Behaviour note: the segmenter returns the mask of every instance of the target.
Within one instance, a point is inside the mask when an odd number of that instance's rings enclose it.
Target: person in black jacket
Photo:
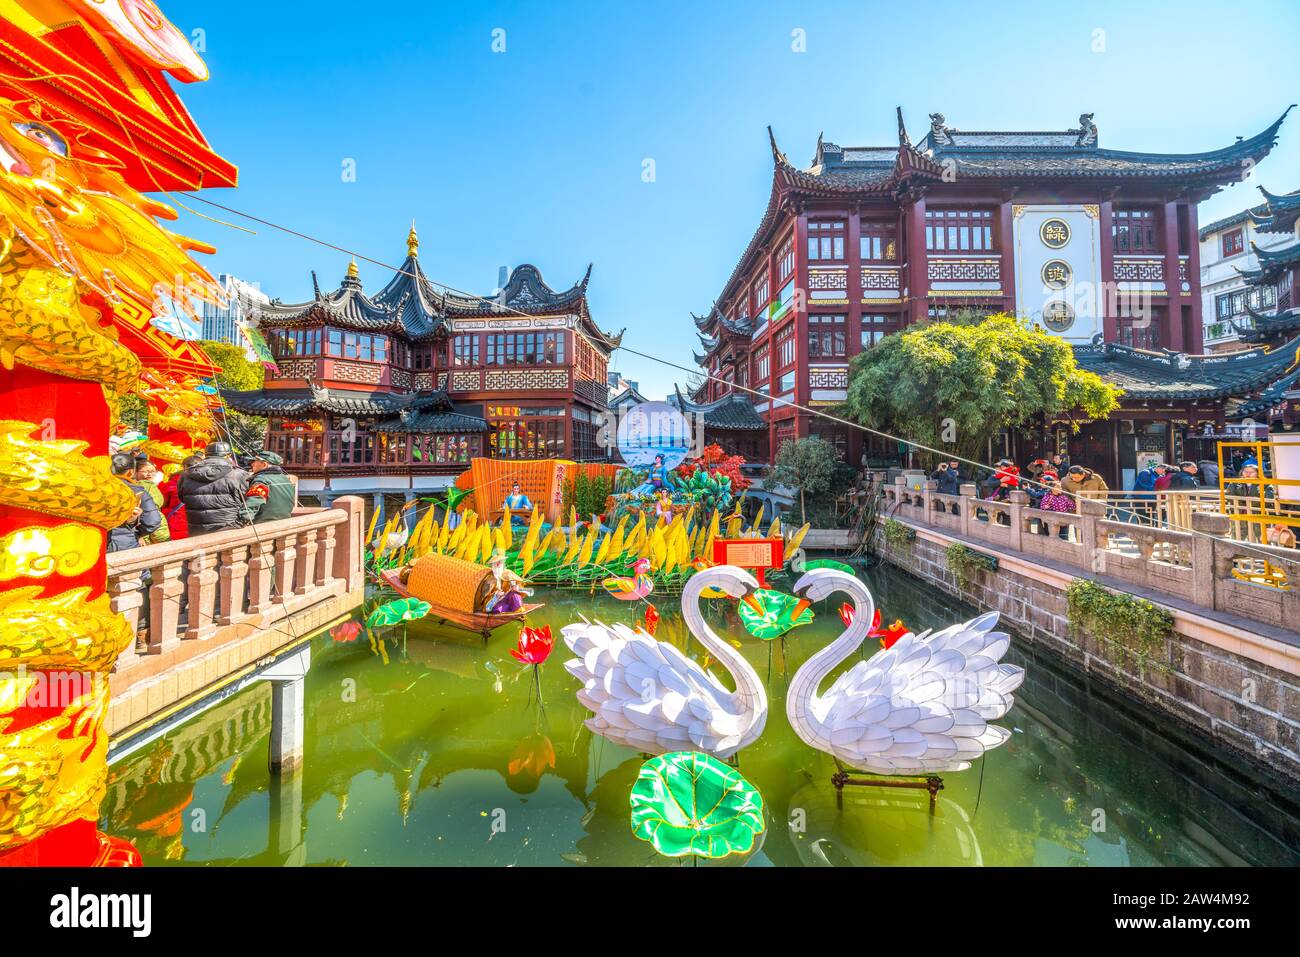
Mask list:
[[[131,489],[136,501],[135,509],[126,522],[110,530],[107,542],[107,552],[113,552],[138,547],[141,539],[157,530],[162,524],[162,515],[153,499],[144,488],[134,482],[135,461],[131,455],[118,452],[111,456],[111,472]]]
[[[937,491],[942,494],[955,495],[959,494],[960,481],[956,471],[952,469],[948,462],[940,462],[935,471],[928,477],[938,483]]]
[[[230,459],[231,447],[223,442],[214,442],[205,449],[205,456],[202,462],[183,471],[178,482],[178,494],[185,507],[190,537],[248,525],[250,520],[246,505],[246,495],[250,480],[250,474],[234,466]]]
[[[1201,484],[1197,477],[1199,468],[1195,462],[1180,462],[1179,470],[1172,472],[1167,490],[1186,490],[1200,488]]]

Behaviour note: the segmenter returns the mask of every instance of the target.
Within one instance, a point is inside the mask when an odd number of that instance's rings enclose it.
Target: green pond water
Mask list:
[[[537,596],[548,604],[529,623],[553,626],[557,649],[541,669],[542,709],[534,692],[532,669],[509,656],[519,629],[505,626],[485,646],[479,638],[420,622],[410,627],[403,652],[400,630],[390,633],[387,665],[362,640],[347,644],[316,638],[307,683],[305,761],[299,774],[276,779],[267,770],[272,688],[257,682],[111,765],[101,827],[136,844],[148,865],[675,865],[631,834],[628,796],[643,758],[586,731],[558,629],[579,616],[631,623],[641,609],[601,595],[546,590]],[[798,741],[784,717],[784,692],[790,673],[843,628],[833,604],[823,603],[814,623],[791,632],[784,648],[749,637],[732,610],[710,617],[735,639],[766,681],[771,709],[763,737],[739,755],[739,770],[763,795],[769,825],[760,848],[735,865],[1181,865],[1300,864],[1300,809],[1291,795],[1207,750],[1155,715],[1117,701],[1094,683],[1017,640],[1008,659],[1027,668],[1028,676],[1006,721],[1012,739],[964,773],[951,773],[932,817],[924,791],[846,788],[837,807],[832,760]],[[973,617],[975,611],[893,569],[864,572],[888,621],[898,616],[916,631]],[[660,640],[685,641],[676,597],[658,596]]]

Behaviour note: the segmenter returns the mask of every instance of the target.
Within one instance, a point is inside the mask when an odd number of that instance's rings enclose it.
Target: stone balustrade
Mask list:
[[[123,615],[140,637],[140,648],[131,646],[119,657],[111,677],[110,733],[117,732],[267,656],[296,643],[359,604],[364,593],[362,499],[342,496],[328,508],[299,508],[287,519],[108,554],[108,590],[114,610]]]
[[[1122,520],[1124,512],[1103,500],[1081,499],[1078,513],[1060,513],[1033,508],[1026,491],[1012,490],[1005,501],[980,500],[974,484],[963,484],[959,495],[938,493],[936,481],[923,481],[921,489],[911,489],[903,476],[885,486],[881,518],[894,518],[951,532],[975,542],[1037,558],[1052,560],[1088,573],[1111,577],[1125,583],[1282,628],[1300,630],[1300,591],[1275,575],[1271,584],[1268,578],[1271,569],[1285,569],[1300,558],[1299,551],[1227,539],[1232,517],[1207,511],[1189,511],[1190,531]]]

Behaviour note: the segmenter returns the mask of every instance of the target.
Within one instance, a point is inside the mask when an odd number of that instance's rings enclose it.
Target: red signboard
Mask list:
[[[784,541],[780,538],[753,538],[751,539],[718,539],[714,541],[712,559],[715,564],[726,564],[754,570],[761,586],[766,587],[764,575],[766,569],[780,569],[784,563]]]

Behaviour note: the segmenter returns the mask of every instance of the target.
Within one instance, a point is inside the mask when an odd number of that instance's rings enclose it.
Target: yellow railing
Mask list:
[[[1276,443],[1258,441],[1254,442],[1219,442],[1218,449],[1220,476],[1224,475],[1225,450],[1242,449],[1252,452],[1257,465],[1255,476],[1221,478],[1219,491],[1220,511],[1232,517],[1231,537],[1245,541],[1260,542],[1269,540],[1269,532],[1265,526],[1293,529],[1300,525],[1300,478],[1284,478],[1276,475]],[[1228,487],[1245,486],[1254,490],[1248,495],[1228,494]]]

